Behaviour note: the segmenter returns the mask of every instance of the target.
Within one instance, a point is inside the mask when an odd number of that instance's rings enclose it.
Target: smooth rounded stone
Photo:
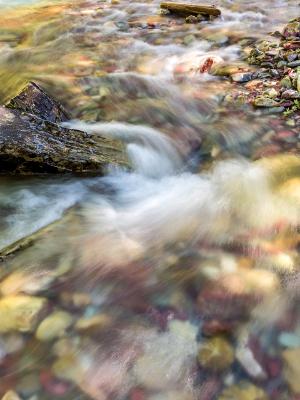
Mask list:
[[[223,371],[230,367],[234,360],[234,351],[232,346],[225,338],[221,337],[216,337],[207,340],[201,344],[198,354],[198,362],[203,368],[218,372]]]
[[[193,400],[194,398],[195,397],[191,393],[183,391],[167,391],[162,393],[150,395],[151,396],[147,397],[147,400]]]
[[[262,66],[260,67],[269,68],[273,69],[274,68],[274,64],[270,62],[262,62],[261,65]]]
[[[43,341],[50,341],[58,337],[63,336],[68,328],[72,325],[73,321],[73,317],[69,313],[62,311],[55,311],[43,320],[38,327],[35,335],[38,340]]]
[[[113,320],[111,316],[104,314],[100,314],[102,315],[96,315],[86,318],[81,318],[77,321],[75,325],[75,329],[80,332],[89,333],[97,332],[101,330],[106,329],[112,325]]]
[[[3,346],[5,350],[6,354],[13,354],[18,352],[24,348],[25,342],[24,338],[21,334],[17,333],[10,333],[12,334],[8,334],[3,337],[2,336],[1,345],[3,342]]]
[[[281,332],[278,337],[278,342],[281,346],[289,348],[295,348],[300,347],[300,335],[293,332]]]
[[[18,392],[23,397],[27,398],[36,394],[40,391],[41,387],[39,376],[38,372],[33,372],[33,373],[23,376],[22,377],[18,382],[16,388]]]
[[[156,333],[144,341],[144,352],[135,362],[132,369],[133,378],[137,384],[151,390],[161,390],[168,389],[179,383],[182,385],[190,375],[192,370],[195,366],[195,362],[194,358],[197,351],[197,342],[196,338],[198,329],[188,322],[184,322],[176,320],[172,320],[169,324],[169,331],[161,333]]]
[[[75,336],[76,337],[65,337],[58,339],[55,343],[52,348],[52,352],[54,356],[60,357],[67,356],[75,352],[79,351],[80,341],[81,341],[79,337]]]
[[[292,349],[288,349],[282,352],[282,357],[284,362],[283,373],[286,380],[291,390],[295,394],[300,394],[300,361],[299,363],[300,357],[300,347]]]
[[[236,73],[231,75],[231,79],[235,82],[243,83],[245,82],[249,82],[253,77],[253,73],[249,72],[242,72],[240,73]]]
[[[282,68],[287,65],[287,62],[282,60],[277,63],[277,68]]]
[[[255,379],[263,380],[267,379],[267,375],[265,370],[263,368],[255,358],[253,352],[249,346],[245,345],[246,346],[239,346],[236,352],[235,356],[238,361],[243,368],[247,373],[249,376]]]
[[[296,60],[296,61],[289,62],[287,65],[287,66],[292,67],[296,67],[300,66],[300,60]]]
[[[296,53],[290,53],[292,54],[288,54],[286,58],[288,62],[291,62],[296,60],[298,56]]]
[[[289,90],[284,91],[281,96],[282,98],[287,99],[299,99],[300,97],[300,93],[296,90],[289,89]]]
[[[237,384],[224,389],[216,400],[269,400],[269,398],[265,391],[259,387],[252,384],[252,383],[246,381],[242,381]]]
[[[15,391],[11,390],[7,392],[6,392],[2,398],[1,400],[21,400],[21,399],[17,393]]]
[[[221,64],[217,64],[212,66],[211,72],[213,75],[222,76],[231,76],[237,74],[239,71],[239,66],[235,65],[227,64],[223,63]]]
[[[60,358],[56,361],[54,363],[52,367],[52,371],[54,375],[58,378],[69,381],[79,384],[82,380],[84,375],[84,370],[79,360],[75,355],[70,354]]]
[[[33,272],[27,271],[15,271],[3,280],[0,284],[0,291],[3,296],[7,296],[22,293],[33,295],[49,288],[50,284],[54,281],[55,277],[51,272],[47,271],[37,271]]]
[[[266,97],[258,97],[253,101],[253,105],[257,107],[275,107],[280,106],[280,103],[270,98]]]
[[[290,119],[286,120],[285,124],[290,127],[295,127],[296,124],[294,120],[293,119]]]
[[[47,305],[47,300],[43,298],[39,297],[35,297],[22,295],[17,295],[15,296],[9,296],[4,298],[0,300],[0,332],[3,333],[13,331],[28,332],[32,332],[35,328],[41,318],[43,313],[46,309]]]

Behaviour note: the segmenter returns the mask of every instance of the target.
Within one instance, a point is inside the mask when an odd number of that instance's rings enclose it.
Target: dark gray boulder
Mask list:
[[[0,173],[27,174],[56,173],[97,174],[103,175],[109,166],[129,167],[129,164],[123,142],[99,136],[93,136],[81,131],[61,127],[58,123],[68,119],[68,115],[63,108],[35,84],[30,83],[22,92],[5,106],[0,107]]]
[[[53,99],[39,86],[33,82],[29,82],[25,88],[15,97],[9,101],[6,105],[6,107],[19,110],[28,113],[35,115],[43,119],[47,120],[51,122],[58,123],[71,119],[70,115],[67,112],[58,102]]]

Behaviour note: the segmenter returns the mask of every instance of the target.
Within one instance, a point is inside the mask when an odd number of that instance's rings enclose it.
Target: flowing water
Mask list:
[[[124,142],[133,167],[131,172],[112,168],[106,177],[81,178],[65,176],[28,178],[0,177],[0,249],[43,228],[47,227],[30,246],[3,260],[1,267],[0,299],[0,395],[13,388],[22,399],[169,400],[230,400],[299,399],[300,320],[299,315],[299,236],[300,208],[298,142],[276,140],[278,133],[289,129],[286,121],[277,115],[228,104],[222,100],[238,85],[205,72],[205,63],[209,57],[216,66],[224,62],[233,67],[245,67],[243,57],[251,43],[278,29],[299,13],[298,0],[220,1],[214,2],[222,11],[222,18],[198,24],[187,24],[181,19],[158,15],[158,1],[98,0],[74,1],[0,1],[0,98],[3,104],[29,80],[35,80],[70,110],[74,119],[66,124],[91,133],[118,138]],[[37,328],[33,320],[40,303],[44,320]]]

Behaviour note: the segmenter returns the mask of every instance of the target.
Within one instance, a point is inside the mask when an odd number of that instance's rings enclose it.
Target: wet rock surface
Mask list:
[[[26,113],[32,114],[42,119],[46,120],[50,122],[57,123],[63,122],[71,119],[66,110],[57,102],[46,93],[43,89],[33,82],[29,82],[27,86],[16,96],[7,103],[6,107],[19,110]]]
[[[298,127],[300,120],[299,89],[300,75],[299,65],[300,67],[300,40],[300,20],[297,18],[287,24],[281,33],[276,31],[273,36],[279,36],[280,40],[260,40],[253,46],[246,49],[247,60],[250,64],[258,67],[257,71],[252,74],[253,84],[248,85],[247,89],[244,94],[244,102],[255,106],[269,108],[271,113],[276,112],[282,113],[287,117],[292,117]],[[232,79],[234,80],[234,74]]]
[[[83,132],[62,127],[57,123],[66,119],[66,115],[62,108],[34,84],[31,84],[10,102],[7,107],[0,107],[0,173],[25,174],[34,174],[53,173],[104,174],[109,166],[117,166],[128,167],[128,162],[122,142],[99,136],[89,135]]]

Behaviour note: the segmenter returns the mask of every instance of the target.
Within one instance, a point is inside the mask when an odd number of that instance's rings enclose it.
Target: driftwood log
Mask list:
[[[34,83],[30,83],[22,92],[5,106],[0,107],[0,173],[27,174],[56,173],[97,174],[103,175],[110,165],[126,167],[130,167],[122,141],[90,135],[81,131],[65,128],[58,124],[68,119],[68,115],[63,108]]]
[[[198,5],[182,3],[164,2],[163,1],[160,5],[161,9],[168,10],[170,13],[179,15],[180,16],[184,16],[184,17],[192,15],[196,16],[200,14],[202,15],[214,17],[218,17],[221,15],[221,11],[215,7],[213,6]]]

